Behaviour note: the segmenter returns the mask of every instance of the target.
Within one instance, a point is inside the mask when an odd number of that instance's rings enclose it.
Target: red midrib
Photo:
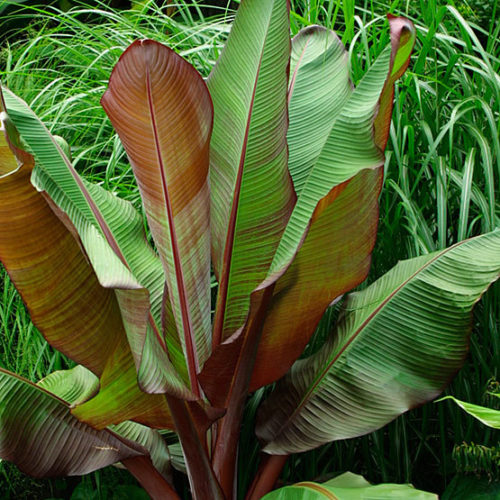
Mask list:
[[[160,172],[167,213],[174,265],[180,304],[183,330],[186,348],[189,375],[192,391],[197,397],[201,396],[197,377],[199,367],[195,349],[195,345],[189,311],[180,257],[180,252],[178,247],[171,203],[169,195],[168,188],[158,135],[158,131],[155,116],[149,70],[148,64],[146,67],[146,83],[148,102],[158,162],[160,167]]]
[[[76,172],[72,164],[66,160],[66,156],[57,143],[50,136],[52,141],[62,156],[75,180],[84,196],[102,231],[107,242],[126,268],[131,272],[131,270],[115,238],[95,203],[91,197],[81,179]],[[167,348],[164,340],[160,335],[156,324],[153,318],[150,309],[148,312],[148,320],[160,344],[166,353]]]
[[[292,76],[288,92],[288,99],[287,101],[289,106],[291,100],[294,88],[297,75],[298,72],[304,55],[310,40],[311,40],[312,36],[312,34],[306,41],[298,61],[295,68],[294,72]]]
[[[249,131],[256,91],[257,84],[261,66],[263,51],[262,52],[258,66],[248,113],[247,121],[236,181],[231,209],[227,236],[224,251],[223,260],[223,264],[219,286],[218,298],[214,323],[214,328],[212,340],[213,350],[221,343],[224,323],[224,319],[227,303],[228,288],[236,225],[236,221],[242,184],[243,170],[245,160]]]
[[[314,382],[308,390],[297,407],[275,434],[275,437],[285,429],[296,415],[305,405],[313,394],[315,389],[338,359],[346,350],[350,345],[359,335],[363,331],[365,327],[387,304],[396,294],[416,276],[427,268],[439,258],[452,249],[468,240],[465,240],[450,247],[439,253],[433,258],[421,267],[394,290],[382,302],[362,323],[356,330],[334,358],[329,362],[327,364],[320,374],[316,377]]]

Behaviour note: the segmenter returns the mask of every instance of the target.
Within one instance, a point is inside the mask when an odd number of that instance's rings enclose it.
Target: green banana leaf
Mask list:
[[[141,195],[151,231],[164,268],[166,284],[164,302],[170,301],[173,317],[164,322],[173,343],[180,339],[187,364],[191,389],[199,396],[198,384],[196,376],[211,350],[210,286],[210,198],[208,181],[209,149],[213,115],[210,96],[201,75],[186,61],[166,46],[152,40],[135,41],[121,56],[111,75],[108,88],[102,98],[101,103],[119,136],[129,158]]]
[[[311,167],[317,159],[330,133],[331,128],[353,91],[353,86],[350,80],[348,55],[341,41],[333,31],[320,26],[308,26],[300,31],[292,40],[290,64],[290,78],[288,98],[289,118],[289,128],[287,134],[287,141],[289,145],[289,160],[288,164],[296,192],[300,194],[306,182]]]
[[[69,370],[60,370],[52,373],[40,381],[36,385],[67,402],[70,406],[75,406],[86,400],[97,392],[99,385],[99,379],[91,372],[81,365],[77,366]],[[171,479],[170,453],[166,443],[158,431],[131,421],[126,421],[119,424],[110,426],[109,429],[120,436],[138,444],[148,450],[152,463],[159,472],[167,478]]]
[[[343,315],[326,345],[313,356],[297,362],[262,406],[258,415],[257,434],[264,443],[264,451],[273,454],[286,454],[308,450],[329,441],[349,438],[365,434],[383,426],[405,411],[435,398],[463,364],[468,348],[472,308],[490,284],[498,278],[500,271],[500,229],[465,241],[444,250],[401,262],[384,276],[364,290],[350,295],[343,305]]]
[[[374,136],[374,121],[379,109],[379,102],[382,96],[384,103],[383,110],[392,110],[392,101],[394,77],[400,76],[409,63],[409,56],[415,40],[415,28],[411,22],[403,18],[390,18],[392,45],[384,50],[370,68],[356,88],[344,95],[342,91],[345,87],[345,77],[340,71],[340,91],[338,107],[340,110],[329,124],[329,131],[322,143],[318,141],[313,142],[317,154],[313,161],[301,168],[302,174],[305,178],[300,187],[296,204],[278,247],[268,274],[268,278],[286,267],[298,250],[306,232],[312,215],[319,201],[335,187],[351,178],[363,169],[374,168],[383,165],[384,159],[381,149],[385,148],[385,142],[377,138],[377,129]],[[384,129],[390,123],[384,115]],[[307,94],[306,99],[311,100],[315,96]]]
[[[328,305],[342,294],[354,288],[366,278],[371,264],[371,253],[375,242],[378,219],[378,196],[382,187],[383,169],[380,165],[375,171],[362,170],[351,179],[336,186],[317,204],[311,217],[306,237],[291,265],[277,282],[260,339],[250,390],[255,390],[282,377],[305,348]],[[319,156],[328,143],[331,125],[335,122],[353,91],[348,76],[348,67],[345,51],[333,32],[317,27],[308,27],[293,39],[291,65],[292,75],[289,93],[290,127],[287,138],[290,146],[289,166],[299,198]],[[373,118],[372,141],[381,152],[385,149],[393,107],[394,82],[406,71],[415,37],[415,29],[406,19],[389,17],[391,37],[391,61],[385,79],[372,83],[381,90]],[[338,165],[332,161],[331,167],[333,172]],[[304,137],[311,139],[304,145]]]
[[[386,500],[390,499],[427,500],[438,499],[437,495],[419,490],[416,490],[412,485],[404,484],[388,484],[372,485],[361,476],[348,472],[324,483],[302,482],[273,491],[264,496],[262,500],[321,500],[325,499],[330,500]]]
[[[500,429],[500,410],[496,410],[494,409],[481,406],[459,400],[452,396],[446,396],[435,401],[437,403],[446,400],[450,400],[454,402],[467,413],[483,423],[483,424],[496,429]]]
[[[59,231],[71,240],[77,231],[85,254],[92,264],[102,287],[115,289],[113,300],[121,307],[116,309],[114,324],[106,327],[97,322],[102,315],[95,315],[97,325],[87,319],[87,312],[79,317],[77,308],[72,310],[64,303],[66,314],[83,320],[98,331],[107,331],[106,337],[91,330],[87,338],[75,336],[73,328],[59,329],[54,343],[43,323],[39,323],[40,330],[54,346],[78,362],[94,370],[101,378],[100,393],[87,408],[83,406],[73,410],[79,417],[100,428],[131,418],[162,428],[172,426],[167,405],[163,397],[152,397],[142,392],[137,384],[136,365],[140,365],[141,357],[137,336],[145,335],[145,330],[157,329],[152,318],[148,321],[149,303],[148,292],[136,279],[129,268],[129,261],[134,263],[134,270],[139,269],[141,275],[158,273],[154,255],[146,242],[142,227],[142,221],[133,208],[110,194],[101,194],[100,204],[108,203],[107,222],[103,217],[85,182],[80,178],[50,133],[23,101],[4,89],[6,107],[23,140],[34,154],[38,166],[33,179],[39,189],[47,192],[55,203],[51,203],[52,213],[45,216],[51,228],[58,216],[66,227]],[[71,299],[88,311],[90,307],[98,312],[102,307],[106,313],[110,299],[104,300],[99,293],[86,291],[87,281]],[[27,229],[41,224],[39,209],[35,215],[24,212],[26,220],[20,229],[26,225],[25,245],[30,240],[38,247],[34,232]],[[176,394],[189,396],[189,392],[168,363],[163,368],[171,373],[170,386]],[[67,266],[68,258],[53,271],[57,274],[62,269],[69,274],[68,282],[80,275]],[[29,308],[36,304],[39,286],[34,287],[33,298],[25,297]],[[72,341],[83,353],[89,352],[86,358],[78,358],[70,347]],[[21,181],[36,193],[41,203],[46,204],[41,194],[29,185],[29,177]],[[61,235],[54,240],[47,240],[47,231],[41,227],[42,237],[52,245],[54,241],[64,240]],[[53,309],[46,311],[48,327],[53,325]],[[96,339],[112,344],[104,349]],[[95,360],[89,358],[90,352],[101,364],[94,368]],[[95,296],[96,304],[92,307],[88,299]],[[19,194],[13,191],[11,197],[18,198]],[[80,259],[88,267],[84,255]],[[122,256],[127,265],[123,264],[118,255]],[[81,254],[77,242],[73,243]],[[21,284],[14,278],[17,287]],[[149,339],[158,337],[149,334]],[[129,345],[136,349],[131,352]],[[48,262],[44,253],[44,262]]]
[[[382,182],[383,150],[387,141],[386,130],[391,117],[394,81],[405,72],[415,37],[414,25],[401,18],[390,18],[392,46],[387,48],[373,65],[356,90],[351,88],[345,51],[333,32],[317,27],[306,28],[292,41],[292,74],[289,93],[290,129],[287,137],[290,144],[290,168],[299,197],[294,212],[300,221],[299,242],[289,255],[290,259],[265,280],[253,293],[260,294],[263,289],[275,286],[273,296],[263,325],[249,390],[255,390],[282,377],[305,348],[327,306],[340,295],[353,288],[365,279],[369,269],[378,221],[378,196]],[[214,352],[205,365],[201,375],[202,384],[212,404],[224,407],[247,332],[246,326],[231,337]],[[362,153],[352,161],[351,151],[373,151],[372,162],[364,162]],[[313,132],[304,153],[302,122]],[[316,99],[327,112],[311,112],[317,104]],[[250,311],[246,324],[251,324],[256,311]],[[286,231],[291,231],[293,214]],[[317,95],[309,89],[310,84],[317,91]],[[261,304],[255,297],[254,304]],[[319,82],[325,82],[322,90]]]
[[[287,166],[287,109],[286,102],[290,43],[288,2],[281,0],[255,0],[241,3],[225,47],[207,81],[214,106],[214,124],[210,156],[212,260],[219,287],[213,331],[213,345],[217,346],[245,323],[250,303],[250,293],[265,278],[278,243],[295,202],[295,195]]]
[[[32,320],[52,345],[79,363],[84,364],[96,374],[102,375],[107,359],[124,333],[117,301],[112,291],[101,287],[96,276],[72,235],[54,213],[43,197],[29,182],[34,165],[34,158],[22,148],[21,140],[15,127],[6,112],[0,91],[0,224],[4,227],[9,227],[10,231],[0,231],[0,259],[27,304]],[[107,336],[97,335],[101,328],[109,332]],[[94,311],[92,318],[88,318],[88,310]],[[79,336],[67,334],[78,330]]]

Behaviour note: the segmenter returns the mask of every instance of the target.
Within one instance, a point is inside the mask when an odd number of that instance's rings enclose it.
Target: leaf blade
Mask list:
[[[287,74],[289,51],[289,19],[287,2],[258,0],[241,4],[225,48],[207,82],[214,104],[214,129],[211,147],[210,171],[211,189],[212,259],[219,286],[213,333],[214,347],[241,327],[245,321],[250,303],[250,293],[264,278],[295,199],[293,188],[286,164],[287,149],[286,144],[287,112],[286,106]]]
[[[111,76],[109,86],[101,102],[119,135],[126,150],[139,186],[151,230],[163,263],[169,295],[163,298],[172,302],[176,324],[186,357],[192,389],[197,393],[196,374],[209,353],[210,339],[210,286],[208,156],[208,146],[212,124],[212,107],[209,94],[201,77],[194,68],[168,48],[150,39],[133,43],[122,55]]]
[[[313,211],[306,236],[291,265],[278,281],[263,329],[250,389],[255,390],[282,377],[302,352],[318,324],[323,313],[331,302],[363,281],[368,273],[378,224],[378,196],[382,187],[383,167],[362,170],[349,180],[339,184],[320,200]],[[352,94],[344,48],[333,32],[317,27],[309,27],[294,38],[292,61],[295,65],[293,91],[290,100],[290,127],[288,138],[290,145],[290,167],[299,194],[305,184],[307,190],[307,177],[325,143],[330,132],[328,125],[337,119]],[[391,51],[391,63],[380,93],[374,118],[371,142],[381,151],[385,149],[393,104],[394,82],[401,76],[408,65],[413,42],[406,20],[399,18],[390,18],[392,46]],[[304,122],[308,128],[318,128],[327,132],[317,132],[311,137],[305,135],[309,141],[304,153],[304,139],[300,134]]]
[[[0,429],[0,456],[14,462],[24,472],[36,477],[48,477],[64,475],[83,475],[121,460],[148,454],[144,448],[109,431],[98,431],[80,422],[72,416],[67,403],[37,386],[0,368]]]
[[[327,441],[357,436],[377,429],[408,409],[435,398],[462,364],[467,352],[471,310],[486,288],[497,279],[500,271],[500,230],[461,243],[442,251],[401,262],[382,278],[363,291],[351,295],[345,306],[345,314],[335,334],[315,356],[297,363],[275,394],[268,399],[261,411],[257,434],[267,442],[265,451],[272,453],[287,453],[312,448]],[[318,421],[325,410],[329,415],[328,420]],[[269,412],[274,403],[274,416]]]
[[[288,94],[289,116],[289,128],[287,134],[287,141],[289,145],[289,168],[297,195],[301,192],[310,170],[321,150],[328,136],[330,128],[353,91],[349,75],[349,67],[346,50],[334,32],[320,26],[309,26],[300,31],[292,40],[290,68],[291,77]]]
[[[81,364],[85,365],[99,376],[103,372],[107,358],[123,332],[119,308],[113,293],[101,287],[96,276],[73,237],[55,215],[40,193],[31,185],[30,178],[35,160],[27,153],[13,146],[15,131],[11,130],[8,137],[4,119],[2,121],[0,139],[3,161],[7,162],[11,173],[0,178],[0,222],[10,231],[0,231],[0,258],[27,305],[33,321],[51,345]],[[110,334],[106,337],[95,334],[103,328]],[[67,331],[79,331],[81,335],[68,337]],[[11,170],[18,160],[20,165],[19,169]],[[90,317],[88,311],[97,311]]]
[[[277,282],[263,327],[250,387],[251,392],[282,377],[303,351],[328,305],[339,296],[351,290],[366,278],[371,264],[371,254],[375,241],[378,222],[378,198],[382,185],[383,169],[361,171],[352,179],[332,190],[318,205],[311,219],[311,226],[303,244],[289,268]]]
[[[395,80],[406,69],[415,38],[415,28],[411,22],[403,18],[395,18],[390,22],[391,34],[391,48],[386,48],[372,65],[354,91],[347,95],[345,101],[341,103],[342,109],[331,122],[329,132],[324,138],[323,144],[315,143],[316,156],[311,155],[312,162],[303,168],[307,173],[307,178],[302,181],[298,199],[279,244],[267,277],[285,268],[294,257],[307,231],[310,219],[318,202],[336,186],[351,178],[363,169],[376,168],[383,165],[384,158],[382,154],[387,138],[384,134],[389,125],[392,108],[393,85]],[[383,107],[378,106],[382,101]]]
[[[488,426],[496,429],[500,429],[500,410],[489,408],[463,401],[459,400],[452,396],[446,396],[434,402],[440,402],[446,400],[451,400],[455,403],[466,412],[484,424]]]
[[[171,419],[168,407],[161,397],[151,399],[151,407],[147,410],[147,396],[140,389],[134,372],[136,363],[140,365],[141,357],[139,352],[133,352],[135,359],[131,356],[125,333],[129,336],[131,346],[137,349],[141,338],[146,336],[146,328],[157,328],[151,314],[147,320],[146,315],[149,310],[149,300],[144,300],[146,291],[130,271],[130,263],[143,280],[145,274],[154,279],[157,268],[152,252],[145,243],[141,220],[129,204],[110,195],[102,196],[102,190],[90,185],[80,178],[55,140],[25,102],[7,90],[5,96],[9,111],[24,140],[35,154],[37,163],[32,179],[40,190],[46,190],[53,202],[51,206],[57,215],[52,214],[51,228],[57,226],[59,217],[64,224],[64,230],[72,240],[77,231],[86,254],[97,272],[99,282],[116,304],[116,299],[109,287],[121,290],[122,295],[130,294],[141,300],[130,302],[140,309],[141,326],[134,321],[127,324],[124,331],[123,321],[131,311],[117,309],[119,318],[116,324],[107,326],[108,335],[92,335],[86,340],[72,334],[68,340],[81,343],[80,349],[95,356],[99,363],[98,373],[112,388],[101,382],[101,394],[97,400],[84,404],[93,409],[88,414],[90,418],[97,418],[101,427],[120,422],[120,406],[127,409],[126,418],[133,418],[132,409],[139,412],[141,421],[157,427],[171,427]],[[166,390],[189,396],[187,389],[169,364],[164,365],[170,376],[165,380]],[[88,367],[92,367],[92,358],[75,358],[74,353],[67,352],[72,359]],[[95,311],[106,305],[99,292],[94,292],[90,297],[96,297]],[[61,331],[62,340],[54,347],[66,353],[64,344],[68,341],[66,333]],[[50,245],[47,249],[41,245],[43,263],[50,254]],[[51,290],[47,288],[47,302],[53,301]],[[101,345],[103,340],[111,342],[111,346],[106,349]],[[105,209],[108,220],[104,219],[101,208]],[[121,388],[117,393],[114,389],[115,383]],[[92,305],[90,301],[84,299],[83,304]],[[95,349],[88,349],[87,340]],[[120,405],[115,402],[120,394]],[[32,232],[26,234],[26,239],[32,236]],[[61,263],[60,268],[64,270],[65,264]],[[113,407],[114,412],[105,413]],[[112,360],[123,364],[118,366]],[[83,412],[83,404],[78,411]],[[88,339],[99,340],[93,343]]]

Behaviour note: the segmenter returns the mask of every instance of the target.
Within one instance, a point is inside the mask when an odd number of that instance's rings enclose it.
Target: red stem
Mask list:
[[[122,463],[137,480],[153,500],[180,500],[179,496],[173,488],[153,465],[150,458],[145,456],[140,456],[122,460]]]
[[[247,330],[243,332],[245,336],[233,378],[228,398],[227,411],[223,418],[217,424],[217,436],[212,459],[213,469],[220,483],[223,492],[227,500],[234,497],[234,486],[236,478],[236,466],[237,462],[239,434],[250,381],[254,366],[264,319],[274,288],[274,284],[264,289],[255,313],[248,319]]]
[[[260,500],[264,495],[273,490],[276,483],[287,460],[289,455],[273,455],[263,454],[257,473],[246,495],[245,500]]]
[[[223,500],[224,498],[219,484],[215,476],[206,452],[204,444],[200,440],[197,430],[190,412],[189,411],[186,401],[166,395],[167,400],[181,444],[186,463],[191,490],[192,495],[195,500],[202,500],[206,499],[215,500]]]

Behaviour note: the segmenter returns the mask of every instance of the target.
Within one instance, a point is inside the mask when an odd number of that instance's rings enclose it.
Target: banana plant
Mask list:
[[[235,499],[239,433],[248,394],[262,387],[278,382],[259,410],[256,428],[264,456],[247,496],[254,500],[271,491],[288,456],[332,441],[361,435],[382,427],[402,413],[437,397],[463,363],[468,348],[472,308],[500,272],[500,231],[475,237],[443,250],[403,262],[363,290],[344,296],[367,278],[377,230],[378,198],[383,182],[384,149],[388,139],[395,82],[407,69],[415,38],[415,27],[405,18],[389,16],[390,41],[355,88],[350,79],[347,52],[332,30],[310,25],[290,41],[289,8],[287,0],[242,0],[225,47],[207,80],[170,48],[151,40],[136,41],[120,56],[101,102],[123,144],[137,182],[148,227],[134,206],[77,174],[64,143],[52,135],[24,101],[3,87],[0,108],[0,259],[25,302],[34,323],[51,345],[76,363],[74,369],[56,372],[35,384],[0,368],[0,457],[15,462],[23,472],[36,476],[80,475],[120,461],[136,477],[152,498],[179,498],[171,482],[171,464],[179,466],[179,457],[163,438],[166,429],[177,436],[194,499]],[[313,356],[299,359],[329,304],[342,300],[342,313],[323,346]],[[211,303],[211,270],[218,283],[217,302]]]

